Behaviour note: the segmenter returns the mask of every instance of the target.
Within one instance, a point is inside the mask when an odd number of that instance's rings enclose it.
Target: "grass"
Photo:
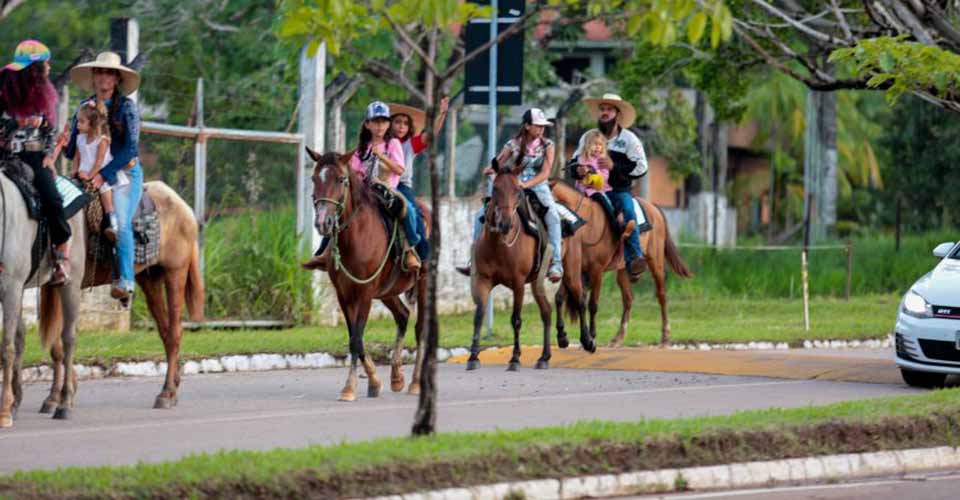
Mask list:
[[[0,493],[44,495],[79,494],[92,498],[100,495],[150,497],[199,496],[230,496],[231,488],[241,488],[265,496],[308,479],[307,486],[340,484],[354,474],[371,473],[398,466],[428,471],[436,465],[453,464],[455,484],[469,484],[484,473],[466,465],[494,457],[500,462],[509,462],[512,476],[525,478],[542,474],[546,477],[615,469],[616,456],[610,455],[607,463],[601,453],[603,446],[614,446],[621,451],[642,444],[638,451],[650,457],[628,457],[632,466],[703,463],[724,459],[728,455],[743,458],[751,448],[763,447],[764,440],[773,439],[790,449],[760,451],[763,457],[827,453],[843,450],[869,451],[881,445],[888,447],[956,443],[957,436],[948,432],[937,435],[901,431],[912,423],[936,417],[941,427],[953,429],[960,410],[960,390],[950,389],[918,395],[882,398],[795,409],[771,409],[736,413],[728,416],[644,420],[626,423],[582,422],[567,426],[507,431],[441,434],[427,438],[390,438],[356,443],[261,452],[234,451],[195,455],[174,462],[117,467],[69,468],[52,471],[23,472],[0,478]],[[567,449],[601,458],[598,463],[552,462],[551,458]],[[902,430],[884,431],[875,424],[896,422]],[[681,456],[656,463],[658,450],[666,456]],[[353,488],[377,488],[376,480]],[[518,464],[537,468],[536,472],[523,472]],[[657,439],[672,446],[655,446]],[[386,480],[405,479],[387,475]],[[856,434],[857,440],[844,437]]]
[[[840,299],[814,298],[811,303],[812,331],[804,332],[801,301],[782,299],[718,298],[689,299],[670,303],[672,341],[676,343],[773,341],[797,344],[806,339],[864,339],[884,336],[892,329],[899,297],[891,295],[855,297],[849,302]],[[346,328],[318,326],[279,330],[255,331],[250,330],[185,332],[180,353],[184,359],[194,359],[224,354],[330,352],[344,355],[347,348]],[[163,349],[155,332],[143,330],[127,332],[84,332],[80,334],[76,358],[79,363],[97,363],[105,365],[118,360],[163,360]],[[636,298],[627,338],[627,345],[651,344],[659,342],[660,322],[659,306],[648,294]],[[469,347],[472,335],[472,313],[441,317],[441,347]],[[368,351],[383,352],[392,347],[394,328],[392,320],[378,319],[368,324],[365,336]],[[598,338],[602,345],[613,337],[619,325],[620,304],[618,300],[604,300],[598,315]],[[534,305],[524,308],[522,344],[541,344],[539,315]],[[508,326],[509,314],[499,312],[495,316],[494,339],[481,341],[483,346],[512,344],[512,329]],[[29,335],[24,360],[26,365],[42,363],[48,358],[40,351],[37,335]],[[411,348],[416,344],[411,320],[405,344]],[[568,330],[574,343],[578,335],[568,321]]]

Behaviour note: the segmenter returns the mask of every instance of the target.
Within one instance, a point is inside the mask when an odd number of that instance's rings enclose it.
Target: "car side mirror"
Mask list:
[[[944,258],[948,255],[955,245],[955,243],[951,242],[946,242],[938,245],[933,251],[933,255],[938,258]]]

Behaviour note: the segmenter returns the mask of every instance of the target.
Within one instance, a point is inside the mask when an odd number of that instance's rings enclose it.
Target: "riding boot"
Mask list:
[[[421,269],[421,261],[414,248],[408,246],[404,251],[404,266],[406,270],[411,271],[415,271]]]
[[[644,257],[641,256],[636,258],[628,265],[627,269],[629,276],[630,281],[634,282],[638,281],[642,274],[647,268],[647,263]]]
[[[329,247],[322,244],[313,257],[307,261],[302,263],[301,267],[308,270],[314,270],[327,271],[329,265],[330,255]]]
[[[69,282],[69,261],[67,257],[68,250],[67,243],[63,243],[54,247],[51,250],[54,260],[54,271],[49,286],[54,287],[62,286]]]

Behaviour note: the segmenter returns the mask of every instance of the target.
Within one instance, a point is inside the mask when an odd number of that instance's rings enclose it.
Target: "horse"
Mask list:
[[[2,241],[0,245],[0,295],[3,313],[3,335],[0,357],[2,364],[2,391],[0,395],[0,428],[10,428],[22,401],[21,365],[26,333],[22,318],[22,302],[25,288],[43,286],[51,280],[53,267],[49,251],[43,246],[37,270],[31,275],[33,253],[32,244],[37,234],[39,222],[31,219],[24,199],[14,182],[4,174],[0,174],[0,201],[2,205]],[[56,388],[56,403],[51,409],[54,419],[67,419],[73,404],[77,384],[72,362],[75,348],[76,323],[79,316],[81,285],[79,278],[84,272],[84,259],[86,251],[86,226],[83,211],[79,210],[68,222],[72,233],[67,259],[73,264],[71,271],[73,279],[58,288],[48,288],[50,296],[56,297],[63,305],[63,314],[55,335],[62,340],[61,350],[62,356],[59,368],[66,381]],[[41,311],[40,318],[42,324],[45,319]],[[16,168],[9,163],[7,169]]]
[[[136,280],[142,291],[164,346],[167,366],[164,384],[154,403],[155,409],[169,409],[177,405],[181,376],[179,362],[179,353],[182,336],[181,317],[185,303],[192,321],[203,320],[204,287],[200,266],[200,258],[198,241],[199,225],[190,206],[172,189],[160,180],[144,183],[144,196],[150,196],[155,205],[160,224],[159,260],[151,266],[135,265]],[[46,286],[41,291],[40,318],[39,328],[45,349],[49,348],[53,360],[54,376],[50,395],[43,403],[41,413],[48,413],[54,405],[65,404],[58,398],[59,388],[71,381],[64,369],[72,371],[70,362],[65,357],[65,339],[57,334],[62,330],[57,327],[63,319],[62,294],[58,295]],[[88,262],[82,280],[83,288],[108,284],[112,281],[112,266]]]
[[[615,234],[610,228],[609,220],[601,205],[578,190],[563,182],[553,181],[552,192],[557,200],[572,209],[587,222],[581,229],[580,249],[568,251],[564,261],[564,285],[559,289],[555,298],[557,303],[557,328],[558,346],[567,343],[561,311],[566,301],[566,310],[569,316],[579,321],[583,331],[585,319],[585,306],[581,290],[567,284],[583,282],[589,290],[589,330],[591,337],[596,338],[596,315],[598,308],[598,301],[604,273],[615,268],[617,272],[617,282],[621,292],[622,312],[618,333],[610,342],[610,347],[622,347],[628,326],[633,298],[631,282],[622,262],[615,266],[611,266],[617,256],[624,235]],[[638,198],[649,218],[652,229],[641,234],[640,242],[648,268],[656,286],[656,294],[661,310],[661,346],[669,343],[670,332],[667,304],[665,261],[679,277],[688,278],[693,276],[684,263],[670,234],[666,219],[662,211],[649,201]]]
[[[536,369],[548,369],[551,356],[550,321],[552,312],[544,288],[544,273],[549,256],[539,256],[539,240],[525,232],[518,212],[523,194],[517,175],[505,167],[499,169],[494,161],[495,176],[492,197],[486,209],[484,227],[473,247],[471,275],[471,290],[476,307],[471,348],[466,370],[479,369],[479,344],[480,332],[490,292],[496,285],[504,285],[513,292],[513,310],[511,320],[514,332],[514,347],[507,371],[515,371],[519,369],[521,352],[519,339],[522,322],[521,316],[525,286],[529,282],[540,312],[543,328],[543,351],[535,366]],[[580,339],[585,349],[591,352],[595,351],[594,341],[585,334]],[[580,244],[567,240],[567,246]],[[539,272],[534,272],[541,260]]]
[[[405,384],[401,360],[407,324],[410,312],[401,299],[402,294],[414,291],[419,310],[415,326],[417,350],[414,372],[408,390],[409,394],[420,394],[420,376],[425,350],[423,331],[426,325],[426,262],[419,272],[402,268],[402,259],[393,258],[393,250],[401,246],[400,221],[395,219],[389,232],[383,223],[373,191],[348,164],[350,156],[333,153],[320,154],[307,147],[307,153],[315,163],[312,175],[313,190],[312,197],[316,215],[314,225],[320,234],[330,239],[331,262],[327,271],[335,290],[348,329],[351,363],[346,383],[339,396],[340,401],[351,402],[356,400],[357,373],[358,363],[362,363],[368,379],[367,397],[379,397],[381,386],[374,363],[364,350],[363,335],[373,299],[378,299],[391,311],[396,323],[396,340],[391,362],[391,391],[401,392]],[[425,222],[428,236],[431,230],[430,210],[424,203],[418,203]]]

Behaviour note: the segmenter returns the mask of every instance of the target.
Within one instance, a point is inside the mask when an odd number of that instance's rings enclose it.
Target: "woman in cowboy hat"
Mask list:
[[[635,122],[636,112],[633,106],[616,94],[605,94],[600,98],[587,98],[583,100],[591,114],[597,121],[597,127],[607,139],[607,148],[610,159],[602,158],[600,167],[610,171],[608,181],[611,189],[607,194],[616,209],[623,214],[625,223],[637,220],[632,197],[632,185],[635,180],[646,174],[648,166],[641,140],[628,128]],[[646,264],[639,241],[639,230],[633,230],[626,241],[624,253],[628,271],[635,281],[645,268]],[[581,138],[578,146],[568,167],[570,176],[578,180],[581,178],[578,160],[587,147],[584,134]]]
[[[405,169],[400,179],[397,189],[408,200],[408,216],[405,220],[405,229],[411,237],[410,245],[415,245],[420,259],[427,259],[429,255],[429,243],[426,237],[425,225],[416,203],[413,188],[413,169],[416,156],[428,147],[432,139],[431,135],[424,131],[426,116],[425,112],[416,108],[400,104],[390,104],[391,115],[391,131],[394,137],[398,138],[404,146]],[[440,100],[438,112],[433,125],[434,134],[442,127],[448,107],[449,100],[446,96]]]
[[[18,45],[13,62],[5,66],[0,73],[2,84],[0,88],[0,161],[16,158],[29,165],[34,173],[34,184],[42,201],[44,216],[49,227],[55,265],[54,275],[50,285],[63,285],[68,280],[67,243],[72,233],[64,214],[62,199],[55,186],[55,130],[58,96],[48,78],[50,69],[49,62],[51,55],[49,49],[39,41],[27,40]]]
[[[123,65],[119,55],[112,52],[99,53],[95,61],[76,66],[70,70],[70,79],[84,91],[93,92],[93,96],[82,102],[81,107],[92,101],[105,105],[108,110],[108,122],[111,136],[110,151],[113,159],[102,168],[92,182],[98,188],[104,183],[117,184],[118,175],[127,176],[129,183],[114,191],[114,206],[119,225],[116,245],[119,276],[111,291],[112,297],[128,302],[134,290],[134,241],[132,225],[133,215],[142,195],[143,173],[138,158],[138,147],[140,127],[140,118],[136,103],[127,96],[135,92],[140,85],[140,76],[138,72]],[[72,160],[76,150],[77,136],[76,114],[73,119],[73,128],[65,155]]]

